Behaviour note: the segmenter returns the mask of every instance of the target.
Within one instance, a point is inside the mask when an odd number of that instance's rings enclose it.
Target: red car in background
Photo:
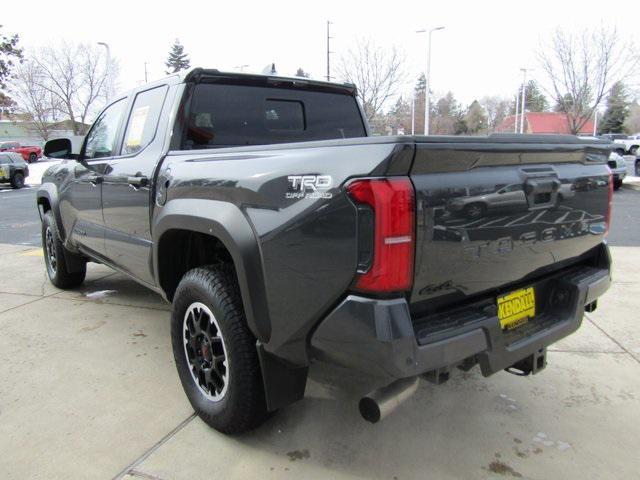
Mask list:
[[[9,141],[11,142],[4,142],[0,143],[0,152],[15,152],[21,154],[24,160],[30,163],[35,162],[42,157],[42,151],[40,147],[36,146],[23,146],[18,142]]]

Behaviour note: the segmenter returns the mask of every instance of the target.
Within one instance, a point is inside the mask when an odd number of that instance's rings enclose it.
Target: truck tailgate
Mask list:
[[[559,137],[554,142],[546,137],[537,142],[509,140],[497,141],[422,143],[417,138],[415,156],[410,176],[415,188],[417,203],[415,277],[410,299],[412,313],[420,315],[433,313],[490,292],[503,293],[519,283],[575,262],[601,243],[605,234],[609,199],[609,171],[606,163],[610,147],[599,143],[560,142],[568,137]]]

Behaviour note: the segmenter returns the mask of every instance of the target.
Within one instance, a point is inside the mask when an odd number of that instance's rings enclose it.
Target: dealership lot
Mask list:
[[[153,479],[236,478],[492,478],[635,478],[640,468],[636,446],[640,433],[640,325],[635,318],[640,307],[640,238],[636,213],[640,192],[625,188],[617,193],[611,237],[615,282],[596,312],[586,315],[581,331],[550,348],[548,368],[538,376],[519,378],[503,372],[484,379],[477,370],[453,373],[451,381],[438,387],[422,382],[417,394],[382,423],[372,426],[359,418],[356,401],[366,387],[356,375],[314,364],[304,400],[275,415],[258,431],[230,438],[213,431],[193,415],[175,372],[169,337],[169,306],[157,296],[104,266],[91,264],[86,283],[78,290],[62,292],[46,281],[41,253],[32,225],[3,229],[31,231],[29,245],[0,244],[0,311],[0,478],[149,478]],[[331,386],[338,378],[341,388]]]

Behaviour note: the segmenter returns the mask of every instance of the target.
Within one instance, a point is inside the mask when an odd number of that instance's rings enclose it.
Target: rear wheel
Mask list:
[[[464,209],[464,214],[467,218],[471,219],[475,219],[481,217],[484,213],[486,209],[485,205],[481,203],[473,203],[468,205]]]
[[[623,181],[619,179],[615,179],[617,180],[614,180],[614,190],[617,190],[621,188]]]
[[[638,146],[635,146],[635,145],[630,148],[629,153],[631,155],[637,155],[638,150]]]
[[[37,161],[37,155],[35,153],[31,153],[29,156],[29,163],[33,163]]]
[[[20,172],[15,172],[11,179],[11,184],[12,188],[17,189],[21,189],[24,185],[24,176],[25,175]]]
[[[67,251],[61,242],[52,212],[49,211],[45,213],[42,224],[42,241],[45,264],[48,276],[52,284],[57,287],[63,289],[67,289],[75,287],[79,285],[84,281],[86,274],[86,263],[82,261],[77,261],[76,270],[70,271],[67,264],[67,257],[73,255],[72,253]]]
[[[624,156],[626,152],[625,149],[621,148],[618,148],[615,150],[619,155]]]
[[[194,269],[186,273],[179,285],[174,296],[171,326],[172,345],[176,365],[181,382],[191,405],[203,421],[220,432],[227,433],[239,433],[257,427],[267,418],[266,404],[255,339],[248,328],[236,279],[232,269],[224,267],[204,267]]]
[[[635,167],[635,176],[640,176],[640,160],[636,160]]]

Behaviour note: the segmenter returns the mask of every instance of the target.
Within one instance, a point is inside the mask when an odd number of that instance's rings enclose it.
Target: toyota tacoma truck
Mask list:
[[[54,286],[73,289],[83,281],[89,260],[113,267],[172,302],[171,339],[178,375],[195,412],[209,425],[228,434],[259,426],[269,413],[303,398],[310,363],[323,360],[358,372],[371,381],[371,391],[358,402],[362,416],[372,422],[381,420],[414,391],[420,378],[441,384],[453,369],[478,367],[485,376],[504,370],[520,375],[537,373],[546,366],[546,347],[580,328],[584,311],[591,311],[610,284],[610,256],[605,239],[611,218],[612,180],[607,161],[611,146],[602,140],[582,140],[574,136],[498,135],[483,137],[423,136],[372,137],[358,102],[355,86],[302,79],[232,73],[196,68],[138,88],[116,99],[99,114],[78,153],[65,138],[47,142],[45,155],[66,160],[46,170],[37,193],[46,271]],[[450,206],[461,200],[468,206],[481,196],[491,196],[491,208],[481,208],[478,214],[461,215]],[[506,208],[496,208],[503,196]]]
[[[17,153],[21,155],[23,159],[29,163],[33,163],[37,161],[42,157],[42,149],[37,146],[24,146],[17,142],[2,142],[0,145],[0,152],[13,152]]]

